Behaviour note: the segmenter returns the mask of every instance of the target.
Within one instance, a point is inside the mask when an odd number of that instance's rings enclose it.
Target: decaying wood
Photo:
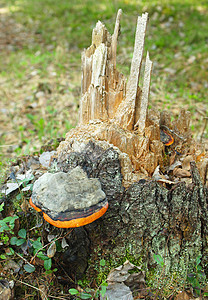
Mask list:
[[[106,194],[109,202],[109,209],[102,219],[84,228],[73,231],[68,242],[75,252],[86,246],[85,258],[91,252],[91,259],[96,261],[95,247],[101,247],[104,255],[113,259],[124,257],[127,251],[136,259],[141,259],[148,266],[154,265],[153,253],[159,254],[164,257],[167,271],[175,271],[185,276],[187,269],[193,265],[196,258],[199,254],[203,254],[203,268],[207,269],[208,229],[207,221],[208,213],[208,192],[206,187],[208,164],[208,153],[204,150],[203,145],[196,143],[192,138],[189,126],[190,122],[190,113],[182,109],[177,119],[172,121],[171,114],[165,111],[160,113],[155,109],[148,109],[152,63],[147,52],[145,66],[143,87],[139,87],[139,78],[143,55],[144,43],[148,17],[147,13],[138,18],[134,50],[129,80],[126,86],[126,78],[116,69],[116,48],[121,16],[121,10],[119,10],[113,36],[111,36],[104,25],[99,21],[93,31],[92,38],[92,45],[82,53],[82,92],[79,111],[79,125],[68,133],[65,140],[61,143],[58,149],[58,168],[65,172],[79,165],[86,171],[89,177],[99,178],[103,190]],[[161,139],[160,130],[169,132],[174,138],[174,143],[170,146],[168,152]],[[85,238],[79,239],[80,231]],[[154,172],[155,180],[151,178]],[[156,167],[158,172],[155,176]]]
[[[120,26],[121,10],[119,10],[117,15],[115,27],[113,36],[111,36],[104,25],[99,21],[93,31],[92,38],[92,45],[82,53],[82,93],[80,101],[79,116],[79,125],[67,134],[66,139],[59,147],[58,152],[70,151],[69,146],[72,140],[76,140],[85,144],[90,140],[105,141],[120,151],[122,165],[130,165],[128,174],[122,169],[124,187],[140,179],[150,177],[159,164],[163,169],[164,161],[164,146],[160,139],[160,127],[171,129],[176,133],[174,137],[177,143],[178,151],[184,154],[188,151],[187,143],[192,144],[191,133],[189,127],[190,117],[190,113],[182,110],[177,120],[172,122],[169,114],[164,112],[160,114],[155,110],[148,110],[148,106],[152,65],[147,51],[145,67],[143,88],[139,87],[139,78],[143,55],[144,43],[148,17],[147,13],[138,18],[135,40],[134,52],[132,60],[130,75],[127,86],[126,79],[116,68],[116,48],[118,35]]]
[[[123,183],[126,186],[134,181],[152,174],[158,164],[162,164],[162,157],[164,148],[162,143],[159,138],[160,135],[159,124],[152,123],[147,128],[146,123],[152,63],[149,59],[149,54],[147,54],[143,90],[138,86],[143,55],[145,35],[147,24],[148,14],[146,13],[138,18],[135,41],[134,52],[132,60],[130,75],[127,86],[125,77],[116,68],[116,48],[121,16],[121,10],[119,10],[117,15],[115,28],[113,36],[110,35],[105,27],[100,21],[97,23],[92,35],[92,45],[82,53],[82,96],[80,101],[79,116],[79,126],[68,134],[65,143],[69,142],[73,136],[78,140],[89,140],[94,139],[108,142],[119,149],[122,153],[126,153],[131,161],[134,172],[123,176],[130,180]],[[64,142],[58,150],[64,151]],[[134,130],[135,123],[138,127]],[[139,134],[138,128],[141,132]]]

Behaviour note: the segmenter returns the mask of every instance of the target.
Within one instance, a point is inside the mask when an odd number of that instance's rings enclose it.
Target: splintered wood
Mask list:
[[[148,15],[149,14],[145,13],[138,17],[133,55],[128,83],[125,77],[116,68],[116,51],[122,11],[118,10],[113,36],[112,37],[104,25],[99,20],[93,30],[91,46],[82,53],[82,73],[81,96],[79,110],[79,123],[77,127],[69,132],[66,136],[66,140],[59,145],[58,154],[68,153],[84,147],[90,141],[96,141],[105,148],[113,147],[119,151],[125,187],[141,178],[151,177],[157,166],[164,167],[164,153],[165,147],[163,143],[160,139],[160,130],[173,129],[176,135],[175,139],[178,143],[181,153],[187,153],[187,142],[189,146],[193,144],[189,127],[190,117],[189,112],[182,111],[175,122],[171,122],[171,117],[165,112],[159,113],[156,109],[152,110],[148,110],[148,105],[149,99],[152,64],[147,51],[144,72],[144,80],[141,88],[139,83],[141,67],[143,59],[145,36],[147,27]]]
[[[146,125],[147,112],[152,64],[147,53],[143,87],[143,92],[139,86],[139,81],[144,49],[145,35],[147,26],[148,14],[146,13],[138,17],[133,55],[130,74],[127,86],[126,79],[116,68],[116,59],[117,41],[120,28],[120,23],[122,11],[119,10],[117,16],[113,35],[111,36],[104,25],[99,20],[92,34],[92,45],[82,53],[82,94],[80,102],[79,115],[79,126],[73,132],[69,133],[67,139],[75,138],[83,141],[93,139],[108,142],[129,156],[130,160],[133,165],[132,170],[142,172],[145,177],[153,173],[158,163],[162,163],[163,144],[159,141],[159,123],[153,124],[145,131]],[[157,142],[153,141],[156,135],[158,139]]]

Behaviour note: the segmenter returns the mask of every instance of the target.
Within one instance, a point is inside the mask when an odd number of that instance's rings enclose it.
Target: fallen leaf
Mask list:
[[[61,246],[63,249],[68,246],[70,245],[67,243],[65,238],[63,238],[61,242]]]
[[[175,168],[173,171],[173,175],[176,177],[182,178],[191,177],[191,173],[188,171],[181,168]]]
[[[49,242],[50,242],[56,238],[56,235],[50,234],[48,234],[47,238]]]
[[[0,282],[0,300],[8,300],[12,299],[12,293],[13,295],[12,289],[10,285],[10,282],[9,281],[5,279],[1,279]]]
[[[39,287],[41,298],[43,300],[47,300],[48,299],[47,294],[47,289],[45,285],[40,285]]]
[[[169,160],[170,166],[174,163],[176,156],[176,152],[174,152],[176,151],[172,152]]]
[[[51,159],[54,154],[55,156],[56,151],[52,151],[48,152],[49,151],[45,152],[44,152],[40,155],[39,160],[42,166],[47,167],[51,166],[50,165]]]
[[[205,153],[200,153],[202,154],[197,155],[196,160],[197,162],[201,160],[201,158],[205,156]]]
[[[182,165],[180,161],[177,161],[170,165],[169,169],[168,167],[168,172],[171,171],[172,171],[177,167]]]
[[[174,299],[177,300],[190,300],[190,298],[188,294],[184,291],[182,291],[178,293]]]
[[[52,242],[47,251],[47,255],[50,259],[51,258],[55,255],[56,251],[56,246],[55,242]]]
[[[9,260],[4,266],[4,271],[10,270],[12,274],[12,269],[14,273],[18,273],[20,269],[20,265],[18,264],[13,260]]]
[[[166,176],[159,173],[160,167],[161,166],[157,166],[152,176],[153,179],[159,182],[164,183],[171,184],[175,184],[175,182],[169,180],[167,174]]]
[[[15,191],[21,186],[21,182],[20,184],[12,182],[13,183],[7,182],[6,184],[1,191],[1,193],[5,194],[6,196]]]
[[[129,300],[133,299],[133,297],[132,292],[141,293],[139,294],[143,296],[147,290],[146,291],[145,280],[145,272],[141,271],[140,268],[131,263],[127,260],[124,264],[118,267],[111,270],[107,278],[108,286],[106,292],[105,297],[110,300],[118,299]],[[129,274],[129,271],[135,269],[135,273]],[[104,299],[106,298],[101,298]]]
[[[122,283],[115,282],[117,283],[112,284],[114,283],[109,284],[106,290],[104,297],[101,296],[100,300],[107,300],[105,299],[112,300],[118,299],[123,300],[133,300],[132,292],[131,292],[130,288],[123,283],[121,282]]]
[[[128,279],[128,278],[130,275],[128,272],[136,267],[139,271],[139,268],[135,266],[135,265],[131,263],[127,260],[124,264],[118,267],[111,270],[107,278],[107,281],[110,282],[123,282]]]
[[[192,155],[189,155],[185,157],[182,162],[182,168],[189,171],[190,169],[190,162],[194,160]]]

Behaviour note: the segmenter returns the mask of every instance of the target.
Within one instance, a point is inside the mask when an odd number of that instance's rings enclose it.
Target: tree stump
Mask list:
[[[89,177],[99,178],[103,190],[106,194],[109,202],[109,208],[105,215],[97,221],[82,228],[75,229],[69,236],[68,241],[70,248],[64,256],[74,267],[74,273],[83,273],[87,266],[87,260],[90,256],[91,262],[95,262],[99,255],[108,260],[115,262],[127,256],[139,261],[148,268],[155,265],[153,254],[160,254],[165,261],[166,272],[175,272],[185,277],[188,270],[192,269],[198,255],[202,255],[203,269],[208,273],[208,206],[207,172],[208,166],[208,154],[203,147],[192,139],[189,127],[190,119],[190,113],[182,109],[177,119],[172,121],[169,112],[158,112],[156,108],[148,109],[152,63],[147,52],[145,64],[143,86],[140,88],[140,76],[143,57],[145,36],[147,25],[148,13],[138,17],[133,55],[130,73],[128,81],[116,68],[116,50],[122,10],[118,10],[114,32],[112,37],[100,20],[92,32],[92,45],[82,53],[82,92],[79,109],[79,125],[66,134],[66,139],[60,145],[58,149],[58,166],[60,170],[66,172],[79,165],[84,169]],[[169,146],[161,140],[162,134],[174,138],[174,143]],[[71,261],[77,255],[78,259]]]

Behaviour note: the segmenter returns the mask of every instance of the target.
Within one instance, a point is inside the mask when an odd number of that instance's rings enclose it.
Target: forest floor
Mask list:
[[[60,1],[50,0],[2,0],[0,7],[0,169],[2,182],[9,161],[14,161],[16,157],[40,152],[41,147],[49,143],[65,137],[66,133],[77,124],[79,103],[81,92],[81,52],[91,44],[91,34],[97,20],[103,21],[110,33],[113,33],[117,10],[122,7],[123,13],[121,21],[121,33],[119,39],[117,62],[118,69],[128,76],[133,51],[135,30],[137,15],[147,11],[149,14],[149,22],[146,36],[145,51],[149,51],[154,66],[152,75],[150,105],[156,107],[160,110],[167,110],[172,113],[173,117],[177,117],[182,107],[191,112],[191,129],[195,138],[208,144],[208,92],[208,55],[208,2],[203,0],[147,0],[143,5],[142,1],[130,0],[126,1],[64,0]],[[43,280],[49,284],[52,292],[53,271],[41,275]],[[37,298],[38,290],[32,287],[30,299],[45,299],[44,296]],[[62,287],[55,287],[53,295],[60,299],[66,299],[58,296],[58,291]],[[28,282],[32,284],[33,279],[28,271]],[[29,295],[27,290],[24,295]]]

